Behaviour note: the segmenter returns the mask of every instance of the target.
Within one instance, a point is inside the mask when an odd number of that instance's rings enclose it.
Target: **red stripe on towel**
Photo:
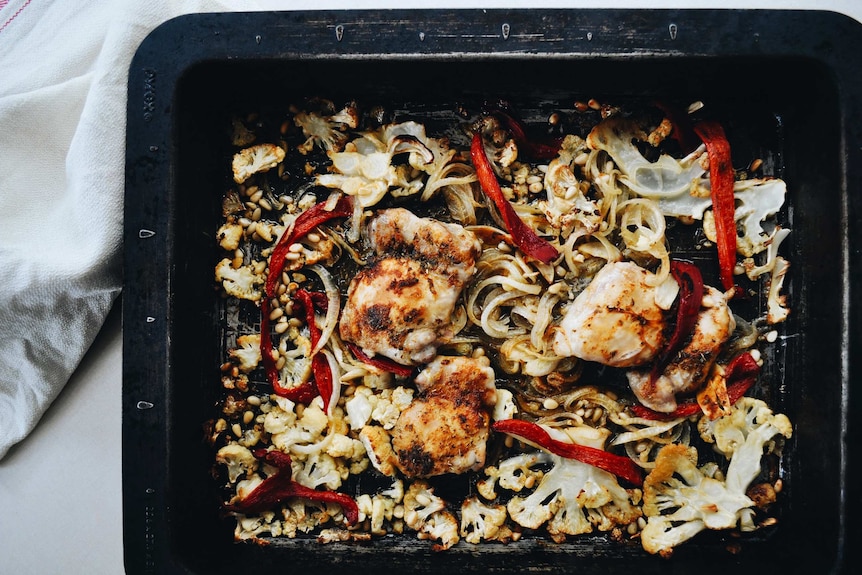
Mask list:
[[[26,7],[30,4],[32,0],[26,0],[22,6],[8,19],[0,26],[0,32],[2,32],[11,22],[17,18]],[[10,0],[0,0],[0,11],[7,6]]]

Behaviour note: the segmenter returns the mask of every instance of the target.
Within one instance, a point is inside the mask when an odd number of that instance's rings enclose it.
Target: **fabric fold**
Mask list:
[[[164,21],[184,13],[256,9],[251,3],[227,5],[217,2],[105,0],[82,2],[14,0],[0,3],[0,209],[0,270],[5,271],[0,287],[0,457],[30,433],[71,376],[98,333],[122,287],[122,244],[126,103],[128,69],[136,49],[145,36]]]

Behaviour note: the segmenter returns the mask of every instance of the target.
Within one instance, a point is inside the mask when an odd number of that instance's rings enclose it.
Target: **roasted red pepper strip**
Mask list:
[[[318,388],[312,380],[295,387],[286,387],[281,384],[278,369],[271,353],[273,348],[270,331],[269,318],[269,298],[265,297],[261,304],[261,356],[267,378],[276,394],[297,403],[307,404],[319,394]]]
[[[300,403],[307,403],[319,394],[317,386],[310,381],[294,388],[287,388],[280,384],[278,370],[272,355],[272,342],[269,323],[270,307],[269,300],[274,297],[284,266],[285,259],[290,247],[320,225],[330,220],[351,215],[353,211],[353,199],[349,196],[341,196],[331,210],[326,210],[327,202],[319,202],[298,216],[291,230],[283,235],[270,256],[269,269],[265,284],[265,292],[261,305],[261,356],[267,378],[276,394]]]
[[[353,199],[349,196],[341,196],[331,210],[327,210],[327,201],[319,202],[298,216],[295,221],[291,230],[283,235],[274,249],[270,257],[268,273],[265,286],[265,292],[268,297],[273,298],[284,267],[285,259],[291,245],[300,240],[318,226],[332,219],[350,216],[353,211]]]
[[[547,430],[540,425],[529,421],[517,419],[497,420],[492,427],[494,431],[517,436],[561,457],[572,459],[597,467],[624,479],[634,485],[639,486],[643,484],[643,470],[628,457],[621,456],[596,448],[560,441],[551,437]]]
[[[730,145],[720,124],[712,121],[706,121],[695,124],[694,129],[706,146],[709,162],[711,193],[717,240],[717,245],[721,282],[726,291],[734,287],[734,269],[736,265],[737,235],[735,217],[734,181],[735,177],[731,159]]]
[[[347,346],[356,358],[363,363],[373,366],[384,371],[392,373],[399,376],[406,377],[410,376],[413,371],[413,367],[403,365],[389,359],[376,356],[372,358],[368,356],[357,345],[347,342]]]
[[[667,366],[691,335],[696,325],[703,298],[704,286],[701,274],[697,266],[689,262],[673,260],[670,265],[671,273],[680,287],[677,303],[676,324],[667,345],[652,367],[650,374],[650,381],[654,382],[663,372]]]
[[[735,357],[726,367],[727,394],[731,405],[735,404],[751,387],[757,379],[760,369],[756,361],[750,353],[746,352]],[[679,403],[674,411],[666,413],[658,412],[641,405],[630,406],[630,411],[637,417],[646,419],[667,421],[673,419],[692,416],[701,413],[701,408],[694,398]]]
[[[328,411],[329,403],[333,390],[333,382],[332,373],[328,362],[322,354],[316,353],[311,359],[314,379],[317,389],[323,401],[324,412]],[[316,347],[321,337],[321,332],[315,321],[315,298],[312,292],[299,288],[295,293],[295,297],[304,309],[310,336],[312,349]]]
[[[521,122],[504,111],[498,110],[493,114],[501,119],[517,144],[520,153],[527,157],[537,160],[549,160],[553,159],[558,155],[562,142],[562,138],[554,138],[550,144],[531,140],[527,137],[524,127]]]
[[[700,144],[700,140],[694,132],[690,116],[687,111],[661,102],[655,102],[656,107],[660,109],[671,123],[673,128],[669,137],[677,141],[683,154],[687,155],[695,150]]]
[[[275,474],[266,478],[242,500],[225,506],[226,511],[241,513],[256,513],[274,508],[286,499],[295,497],[322,502],[331,502],[340,505],[349,524],[353,525],[358,521],[359,513],[358,507],[355,501],[345,494],[333,491],[316,490],[302,485],[292,479],[291,459],[288,454],[277,451],[261,450],[254,451],[255,458],[262,459],[267,463],[279,468]]]
[[[471,156],[481,187],[485,194],[495,205],[500,213],[507,231],[511,234],[514,244],[526,254],[544,263],[549,263],[558,257],[559,253],[551,244],[537,235],[534,230],[523,222],[503,194],[499,183],[485,152],[481,134],[474,133],[471,144]]]

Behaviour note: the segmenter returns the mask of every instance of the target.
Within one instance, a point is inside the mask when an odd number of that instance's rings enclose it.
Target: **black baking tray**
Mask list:
[[[421,573],[581,572],[586,573],[779,572],[842,573],[858,558],[859,474],[859,405],[854,358],[859,357],[860,220],[862,184],[862,59],[862,26],[848,17],[825,11],[700,10],[523,10],[416,10],[195,14],[168,21],[146,37],[129,68],[123,318],[123,493],[125,564],[128,573],[223,573],[345,569]],[[745,145],[764,154],[789,187],[785,220],[793,232],[781,248],[793,265],[785,284],[793,314],[782,329],[774,376],[776,404],[795,424],[784,461],[786,482],[777,526],[747,542],[734,555],[707,537],[684,544],[667,560],[647,555],[637,546],[617,546],[603,537],[578,537],[564,544],[524,540],[506,545],[473,546],[462,543],[445,552],[433,552],[427,541],[389,537],[369,543],[320,544],[298,540],[264,546],[233,543],[232,528],[219,517],[219,498],[211,475],[212,451],[203,439],[202,422],[211,417],[218,393],[220,355],[213,270],[217,257],[215,235],[225,185],[225,122],[235,112],[283,105],[303,94],[429,104],[500,97],[516,102],[572,101],[585,98],[704,100],[735,126],[754,126]]]

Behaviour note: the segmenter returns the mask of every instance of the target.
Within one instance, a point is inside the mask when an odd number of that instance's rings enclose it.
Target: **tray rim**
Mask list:
[[[187,70],[206,62],[314,58],[324,59],[413,58],[653,58],[742,56],[811,58],[829,69],[838,84],[842,121],[842,181],[846,189],[860,189],[862,167],[850,159],[860,148],[862,83],[859,79],[860,59],[850,38],[862,38],[862,25],[848,16],[830,11],[706,9],[600,9],[560,9],[450,9],[346,10],[190,14],[169,20],[151,32],[141,44],[130,67],[128,88],[125,262],[137,262],[171,231],[155,209],[140,208],[141,181],[154,178],[172,183],[175,171],[170,161],[171,132],[170,113],[174,90]],[[156,470],[151,477],[132,476],[142,448],[154,457],[167,453],[165,388],[170,378],[169,367],[144,366],[130,350],[146,350],[150,356],[169,357],[170,335],[158,319],[171,311],[167,289],[172,275],[167,269],[152,269],[143,282],[124,282],[123,313],[123,492],[125,559],[128,572],[162,572],[175,567],[160,535],[167,527],[164,513],[166,476]],[[849,498],[849,472],[859,461],[850,438],[859,436],[850,419],[851,358],[859,351],[858,308],[851,306],[854,271],[857,276],[861,256],[849,250],[850,241],[858,232],[859,198],[845,192],[842,216],[846,237],[842,255],[843,280],[842,291],[844,362],[842,366],[842,429],[847,439],[842,449],[841,481],[844,506],[859,505]],[[539,50],[535,39],[503,24],[527,21],[537,24],[544,17],[576,22],[570,29],[572,50]],[[743,24],[748,34],[735,45],[728,44],[719,51],[705,51],[685,33],[697,23],[717,21],[728,27]],[[418,29],[460,18],[467,50],[434,51],[430,31],[420,40]],[[403,33],[384,45],[388,52],[367,51],[367,38],[354,34],[369,21],[375,26],[401,29]],[[841,519],[837,570],[845,567],[849,526],[844,514]],[[779,38],[770,37],[772,28],[757,26],[775,19],[787,27]],[[288,43],[285,48],[267,51],[271,36]],[[414,41],[399,51],[390,46],[409,37]],[[836,38],[825,31],[838,28],[844,32]],[[175,47],[170,57],[165,56],[165,45]],[[407,24],[424,23],[411,29]],[[605,39],[617,34],[615,42]]]

